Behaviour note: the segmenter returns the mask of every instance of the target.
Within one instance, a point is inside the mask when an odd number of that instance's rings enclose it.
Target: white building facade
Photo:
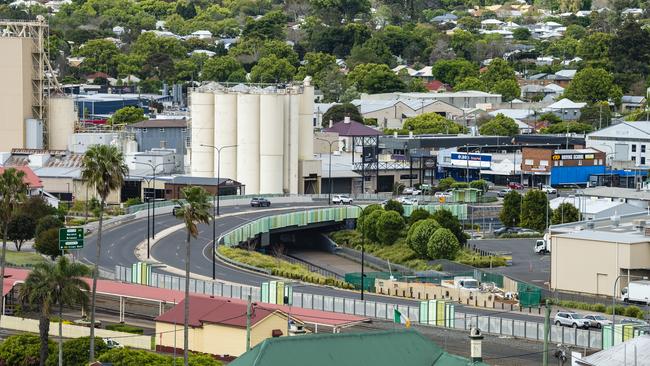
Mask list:
[[[616,168],[650,168],[650,122],[646,121],[640,121],[638,122],[623,122],[591,133],[586,136],[586,146],[600,150],[606,153],[608,161]]]

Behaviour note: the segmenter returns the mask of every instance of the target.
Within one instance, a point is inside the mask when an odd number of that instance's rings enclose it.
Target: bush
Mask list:
[[[469,184],[465,182],[456,182],[452,184],[451,183],[451,188],[456,189],[464,189],[469,188]]]
[[[437,221],[440,225],[440,226],[449,230],[455,235],[459,243],[463,245],[467,243],[467,237],[463,231],[462,226],[460,222],[456,216],[451,213],[451,211],[445,209],[441,209],[434,212],[431,217]]]
[[[379,240],[377,235],[378,231],[377,230],[377,226],[379,219],[386,211],[382,209],[377,209],[373,211],[364,219],[364,223],[362,229],[364,234],[369,241],[378,242]]]
[[[460,249],[460,243],[456,237],[449,229],[443,228],[439,228],[433,233],[428,242],[428,254],[431,259],[449,259],[453,260]]]
[[[141,328],[133,326],[126,324],[111,324],[104,327],[108,330],[130,333],[135,334],[143,334],[144,330]]]
[[[639,307],[635,306],[628,306],[625,310],[625,311],[624,315],[628,317],[642,319],[644,314],[642,310]]]
[[[380,242],[385,245],[392,245],[400,235],[405,226],[405,222],[402,216],[398,212],[390,210],[392,211],[386,211],[381,214],[375,226],[376,228],[376,236],[379,241]]]
[[[418,223],[412,226],[412,230],[410,229],[406,239],[406,243],[411,249],[417,253],[420,258],[428,258],[428,244],[431,237],[441,226],[433,219],[427,219],[418,222]]]
[[[40,340],[37,335],[29,334],[8,336],[0,345],[0,364],[5,365],[23,365],[30,366],[39,364],[39,358]],[[56,353],[56,348],[53,342],[49,341],[49,349],[50,357],[54,353]]]
[[[456,183],[455,179],[451,177],[446,177],[448,178],[444,178],[439,181],[437,188],[438,191],[445,191],[450,188],[455,183]]]
[[[430,217],[430,213],[426,210],[421,208],[416,208],[418,209],[413,210],[411,214],[408,219],[409,225],[413,225],[415,223],[419,221],[428,219]]]
[[[171,365],[173,361],[171,356],[157,354],[149,351],[124,348],[116,348],[108,351],[98,357],[99,361],[112,364],[114,366],[150,365]],[[223,364],[208,355],[194,353],[190,353],[189,358],[189,366],[219,366]]]
[[[60,255],[61,251],[59,248],[59,237],[58,228],[52,228],[47,230],[43,231],[37,236],[35,241],[34,248],[39,253],[49,256],[53,259]]]
[[[124,204],[125,207],[128,207],[136,205],[142,204],[142,202],[139,197],[135,197],[137,198],[129,198]]]
[[[625,307],[622,305],[616,305],[615,310],[616,315],[623,315],[625,312]],[[612,314],[612,306],[607,306],[606,310],[606,314]]]
[[[76,366],[84,366],[88,364],[90,341],[90,337],[82,337],[68,340],[63,343],[63,365]],[[95,337],[95,354],[97,358],[108,351],[108,347],[101,337]],[[47,366],[53,366],[58,364],[58,353],[56,352],[48,357]]]
[[[402,204],[396,200],[391,199],[391,200],[386,201],[388,202],[384,205],[384,210],[388,211],[392,211],[397,212],[401,217],[404,213],[404,208]]]
[[[471,182],[470,181],[469,187],[471,188],[478,189],[483,192],[487,192],[489,188],[489,185],[487,181],[482,179],[478,179],[480,180],[475,180]]]

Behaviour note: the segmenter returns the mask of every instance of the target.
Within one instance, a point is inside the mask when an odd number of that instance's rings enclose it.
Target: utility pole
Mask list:
[[[250,348],[250,343],[251,321],[251,296],[252,295],[248,294],[247,298],[247,302],[246,323],[246,346],[245,350],[246,352],[251,349]]]
[[[551,310],[549,305],[549,301],[550,300],[546,299],[545,304],[545,310],[544,331],[544,335],[543,358],[543,366],[548,366],[548,349],[550,334],[550,318]]]

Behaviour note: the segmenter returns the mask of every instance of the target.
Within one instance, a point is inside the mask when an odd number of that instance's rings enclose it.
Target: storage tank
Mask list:
[[[310,85],[310,78],[305,78],[303,94],[301,95],[300,106],[300,122],[299,133],[300,135],[299,160],[313,160],[313,122],[314,100],[314,87]]]
[[[284,122],[284,105],[282,101],[283,96],[276,94],[262,94],[260,98],[260,193],[264,194],[277,193],[283,193],[283,178]]]
[[[237,181],[245,185],[245,192],[248,194],[258,194],[260,186],[260,107],[260,98],[259,94],[237,94]]]
[[[191,174],[195,176],[214,177],[214,152],[212,147],[207,147],[201,146],[201,144],[210,145],[214,145],[214,93],[192,92],[191,98],[192,154]]]
[[[56,97],[51,97],[49,101],[49,111],[47,131],[48,135],[48,148],[54,150],[68,150],[68,139],[74,132],[74,127],[79,115],[75,111],[74,99],[67,97]]]
[[[299,178],[298,169],[298,164],[300,137],[299,125],[300,119],[299,114],[301,98],[301,94],[291,94],[289,102],[290,115],[289,116],[289,141],[288,146],[289,150],[288,165],[288,177],[289,185],[288,189],[290,194],[298,194],[298,182]]]
[[[219,147],[237,145],[237,98],[236,94],[218,93],[214,95],[215,106],[214,111],[214,146]],[[225,148],[221,150],[220,177],[234,179],[237,177],[237,146],[230,148]],[[215,154],[214,162],[214,171],[216,177],[217,173],[218,156]]]
[[[43,125],[42,121],[37,119],[30,118],[25,120],[25,129],[26,133],[25,142],[25,148],[30,149],[43,149]]]

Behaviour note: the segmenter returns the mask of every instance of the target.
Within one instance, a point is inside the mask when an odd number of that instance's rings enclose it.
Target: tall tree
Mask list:
[[[363,123],[363,118],[356,106],[350,103],[343,103],[341,104],[336,104],[330,107],[323,115],[322,120],[322,124],[324,128],[328,127],[331,119],[333,124],[342,121],[347,117],[350,117],[351,120],[358,122]]]
[[[19,213],[11,218],[9,225],[8,239],[14,242],[17,251],[20,251],[24,242],[33,238],[35,234],[36,223],[33,218],[22,213]]]
[[[348,74],[347,79],[349,84],[355,86],[360,92],[375,93],[383,93],[399,91],[404,91],[407,87],[392,70],[388,66],[384,64],[367,63],[358,65]]]
[[[4,279],[5,271],[6,247],[10,222],[12,217],[18,210],[19,204],[25,200],[27,191],[27,186],[23,181],[25,173],[14,168],[6,168],[0,175],[0,223],[2,226],[2,251],[0,261],[0,279]],[[0,281],[0,294],[4,292],[3,283],[4,281]]]
[[[566,89],[563,96],[573,101],[580,102],[594,103],[611,99],[617,104],[619,104],[622,93],[620,88],[614,84],[614,77],[604,69],[587,67],[577,72],[573,80]]]
[[[520,221],[521,205],[522,197],[519,193],[515,191],[511,191],[505,195],[502,208],[500,213],[499,218],[501,222],[504,226],[514,227],[519,225]]]
[[[50,317],[56,306],[58,311],[59,319],[59,364],[62,364],[62,315],[64,306],[80,305],[85,309],[88,302],[88,293],[89,287],[83,278],[91,273],[90,269],[81,263],[72,263],[65,257],[60,257],[55,264],[47,262],[40,263],[30,272],[20,293],[21,299],[30,305],[39,309],[39,333],[41,341],[40,354],[40,366],[44,366],[48,357],[48,345]]]
[[[124,162],[123,154],[115,146],[101,145],[91,145],[85,154],[82,161],[82,169],[81,176],[86,185],[94,187],[100,199],[99,216],[96,245],[96,252],[93,270],[93,277],[91,298],[90,321],[90,362],[95,362],[94,345],[95,306],[97,282],[99,274],[103,220],[104,211],[107,197],[113,191],[121,187],[128,172],[128,168]]]
[[[527,192],[524,196],[521,208],[521,216],[520,221],[522,226],[528,228],[541,232],[542,232],[546,229],[547,219],[548,218],[550,224],[550,210],[546,193],[540,190],[535,189]]]
[[[519,128],[515,121],[511,118],[507,117],[500,113],[497,116],[485,123],[480,126],[479,131],[481,135],[492,136],[513,136],[519,133]]]
[[[568,202],[564,202],[559,205],[557,209],[553,210],[552,219],[552,224],[560,224],[573,222],[577,222],[580,218],[580,213],[578,209],[572,204]]]
[[[210,219],[210,195],[201,187],[191,186],[182,189],[182,193],[185,199],[185,203],[179,202],[181,208],[176,210],[176,217],[183,220],[187,232],[186,241],[185,276],[184,322],[184,365],[188,366],[189,358],[188,350],[189,346],[189,308],[190,300],[189,296],[190,264],[191,250],[190,243],[192,238],[197,238],[199,233],[198,224],[203,223],[207,224]]]
[[[638,79],[640,75],[643,79],[648,75],[650,60],[650,32],[634,19],[628,19],[620,26],[612,39],[609,49],[609,54],[612,65],[612,70],[616,77],[617,81],[625,90],[634,81]]]
[[[452,232],[457,239],[460,244],[465,245],[467,242],[467,238],[464,233],[463,228],[458,218],[450,211],[446,209],[441,209],[434,212],[431,217],[433,219],[443,228],[447,229]]]

